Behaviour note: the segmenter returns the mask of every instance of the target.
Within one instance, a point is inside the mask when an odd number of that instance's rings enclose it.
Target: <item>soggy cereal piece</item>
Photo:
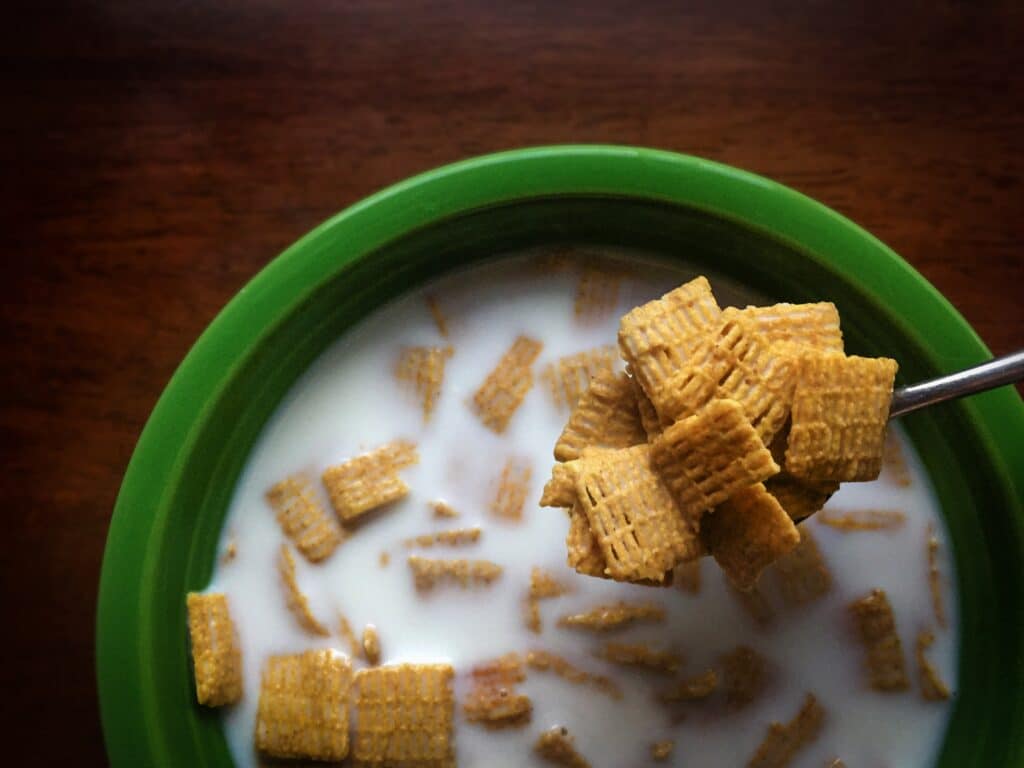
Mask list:
[[[539,505],[545,507],[571,508],[576,502],[575,475],[575,469],[578,465],[574,462],[557,462],[552,469],[552,476],[543,489]]]
[[[565,726],[556,726],[540,734],[534,746],[534,751],[547,762],[566,768],[590,768],[590,763],[576,750],[573,737]]]
[[[536,633],[540,632],[542,627],[538,601],[545,599],[551,599],[567,593],[571,590],[567,585],[559,581],[547,571],[534,566],[531,570],[531,580],[526,602],[527,628]]]
[[[927,649],[934,643],[934,634],[929,630],[920,630],[917,636],[916,643],[916,653],[922,697],[930,701],[946,700],[950,698],[950,690],[926,656]]]
[[[794,521],[799,522],[821,510],[830,497],[839,489],[839,483],[834,481],[802,482],[784,470],[765,481],[766,488],[776,499]]]
[[[263,754],[271,757],[335,761],[345,758],[349,750],[349,712],[352,672],[349,661],[329,650],[311,650],[301,654],[270,656],[263,669],[255,730],[256,748]]]
[[[577,667],[560,655],[542,650],[532,650],[527,655],[527,664],[529,668],[538,671],[551,672],[572,684],[592,687],[614,699],[622,699],[621,688],[606,676],[585,671]]]
[[[504,656],[474,667],[471,673],[472,687],[463,700],[463,710],[468,720],[491,728],[520,727],[529,722],[532,714],[532,703],[529,697],[516,691],[516,684],[526,679],[521,658],[513,652]]]
[[[774,570],[778,578],[781,595],[787,604],[794,606],[804,605],[822,597],[831,590],[833,582],[832,575],[810,528],[804,525],[800,530],[800,543],[790,552],[775,563]]]
[[[417,589],[426,591],[442,584],[454,584],[464,589],[476,586],[485,586],[492,583],[501,576],[503,570],[500,565],[486,560],[444,559],[432,559],[415,556],[409,556],[408,561]]]
[[[702,550],[697,535],[680,513],[668,490],[650,466],[650,447],[644,444],[580,459],[576,474],[577,496],[604,557],[607,574],[617,579],[633,581],[646,580],[661,582],[677,562],[697,558]]]
[[[900,640],[897,632],[892,608],[885,591],[876,589],[848,606],[855,621],[859,638],[866,651],[866,663],[871,687],[877,690],[888,692],[905,690],[909,687]]]
[[[242,696],[241,655],[234,626],[230,615],[227,596],[220,593],[206,594],[191,592],[187,595],[187,611],[196,690],[198,702],[206,706],[220,706],[237,702]]]
[[[940,627],[945,628],[947,624],[943,598],[941,578],[938,560],[938,551],[941,543],[936,535],[934,525],[930,522],[927,529],[927,554],[929,585],[933,610],[937,622]]]
[[[768,680],[768,662],[762,655],[748,646],[741,645],[720,657],[719,663],[724,681],[726,702],[732,709],[742,709],[757,699],[765,690]]]
[[[807,693],[800,710],[790,722],[785,724],[774,722],[769,726],[767,734],[756,752],[747,764],[747,768],[784,768],[789,765],[800,750],[817,738],[825,722],[825,711],[814,695]]]
[[[356,674],[355,719],[352,753],[357,765],[393,768],[448,768],[454,766],[453,724],[454,702],[452,688],[453,668],[446,664],[400,664],[361,670]]]
[[[298,584],[295,572],[296,568],[294,558],[287,544],[282,544],[279,555],[278,568],[285,589],[288,608],[303,629],[312,634],[326,637],[330,635],[329,630],[312,614],[307,598],[302,592]]]
[[[430,548],[436,545],[453,547],[469,545],[478,542],[482,532],[480,527],[475,527],[454,529],[419,535],[405,540],[404,544],[407,548],[416,547]]]
[[[665,762],[671,758],[675,745],[675,741],[671,740],[658,741],[651,745],[651,757],[654,762]]]
[[[603,372],[592,378],[590,387],[582,394],[554,448],[554,458],[559,461],[569,461],[580,458],[586,448],[622,448],[646,442],[646,434],[641,423],[633,388],[625,373]]]
[[[816,518],[819,523],[844,532],[894,530],[902,527],[906,521],[906,515],[902,511],[886,509],[865,509],[842,512],[826,509],[821,512]]]
[[[502,471],[500,482],[496,495],[491,505],[491,513],[497,517],[517,521],[521,520],[526,498],[529,488],[532,471],[530,465],[516,459],[508,459]]]
[[[331,555],[344,536],[336,519],[328,514],[316,497],[307,476],[299,474],[288,477],[272,486],[266,493],[266,499],[276,514],[276,518],[284,533],[295,545],[298,550],[311,562],[318,562]]]
[[[616,665],[639,667],[666,672],[674,673],[681,667],[683,660],[681,655],[676,652],[656,649],[646,644],[638,643],[607,642],[595,652],[596,656]]]
[[[365,657],[365,651],[361,639],[357,638],[346,616],[339,612],[338,616],[339,634],[341,638],[345,640],[348,646],[350,656],[355,659],[361,659]]]
[[[349,522],[376,508],[396,501],[406,496],[409,490],[398,474],[398,470],[419,462],[415,444],[402,440],[395,440],[341,464],[330,467],[323,473],[322,479],[334,508],[343,523]]]
[[[532,364],[544,346],[539,342],[524,336],[519,336],[485,380],[474,396],[473,403],[475,411],[484,425],[499,434],[504,432],[514,414],[533,384]]]
[[[900,439],[895,432],[887,432],[883,452],[883,470],[889,473],[896,485],[903,487],[910,487],[912,480],[910,472],[902,447]]]
[[[608,264],[587,264],[581,271],[577,285],[574,303],[574,310],[576,318],[584,321],[599,320],[611,314],[615,309],[618,302],[619,289],[623,276],[622,269]]]
[[[758,626],[765,627],[769,625],[774,621],[775,611],[765,595],[757,585],[746,591],[738,589],[730,584],[727,584],[729,591],[740,605],[744,612],[751,617]]]
[[[438,301],[435,296],[428,296],[425,301],[440,335],[446,338],[448,337],[448,328],[447,319],[443,313]]]
[[[566,541],[567,551],[567,565],[583,575],[605,577],[606,561],[590,527],[589,520],[578,501],[569,511],[570,523]]]
[[[600,605],[581,613],[565,615],[559,619],[558,626],[597,632],[611,631],[640,622],[662,623],[665,619],[665,609],[656,603],[628,603],[620,601],[612,604]]]
[[[717,674],[714,670],[710,669],[697,675],[681,679],[675,682],[670,686],[658,692],[658,700],[666,704],[673,704],[703,700],[709,697],[717,689],[719,680]]]
[[[379,635],[376,628],[373,624],[368,624],[364,629],[362,637],[362,646],[367,662],[372,666],[379,664],[381,656],[381,649]]]
[[[673,424],[652,444],[652,464],[668,487],[684,515],[694,527],[698,526],[703,513],[747,487],[763,481],[779,471],[769,452],[754,430],[739,404],[731,400],[713,400],[698,413]]]
[[[449,503],[439,500],[430,502],[429,506],[433,511],[433,517],[441,519],[449,519],[459,517],[459,513]]]
[[[395,366],[395,376],[397,380],[411,388],[420,397],[424,421],[428,421],[435,407],[442,388],[446,363],[453,353],[452,346],[420,346],[402,348]]]
[[[769,306],[748,306],[737,313],[750,323],[753,329],[767,344],[790,343],[809,350],[843,352],[844,347],[838,311],[831,301],[801,304],[782,303]]]
[[[701,536],[705,545],[735,587],[746,591],[754,586],[762,571],[769,565],[795,548],[801,540],[801,536],[792,520],[761,482],[735,494],[702,518]]]
[[[679,589],[690,594],[694,595],[699,593],[701,589],[701,564],[702,560],[698,558],[687,562],[678,564],[675,568],[674,573],[674,580]]]
[[[613,371],[617,360],[616,349],[612,346],[608,345],[562,357],[546,366],[543,370],[541,376],[548,386],[555,404],[560,407],[574,408],[580,397],[589,387],[593,378],[599,374]]]
[[[836,352],[817,356],[801,357],[791,414],[792,424],[786,452],[785,465],[789,473],[805,481],[865,481],[877,478],[881,468],[885,433],[897,364],[889,358],[847,357]]]

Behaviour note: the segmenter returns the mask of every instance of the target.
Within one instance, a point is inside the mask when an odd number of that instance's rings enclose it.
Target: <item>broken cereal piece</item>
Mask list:
[[[335,761],[345,758],[349,750],[349,709],[352,673],[349,661],[329,650],[312,650],[301,654],[270,656],[263,669],[255,729],[256,747],[263,754],[271,757]]]
[[[821,598],[831,590],[833,582],[831,573],[811,530],[805,525],[800,528],[800,543],[790,552],[775,563],[774,570],[778,578],[781,595],[787,604],[794,606],[804,605]]]
[[[794,521],[798,523],[819,511],[839,487],[839,482],[827,481],[805,483],[793,477],[784,470],[765,481],[766,488],[776,499]]]
[[[275,484],[266,492],[266,499],[275,512],[277,520],[284,533],[310,562],[318,562],[329,556],[343,539],[342,531],[336,519],[328,514],[316,497],[308,479],[302,474],[291,476]]]
[[[891,605],[884,590],[876,589],[853,603],[849,607],[854,618],[860,640],[866,651],[866,663],[871,687],[876,690],[888,692],[906,690],[909,685],[906,673],[902,649]]]
[[[768,662],[762,655],[748,646],[741,645],[720,657],[719,662],[724,680],[726,703],[733,709],[742,709],[757,699],[763,692],[767,684]]]
[[[906,520],[906,514],[898,510],[878,509],[866,509],[843,512],[825,509],[816,518],[819,523],[844,532],[892,530],[902,527]]]
[[[326,637],[330,635],[329,630],[313,615],[309,606],[308,600],[299,587],[295,572],[296,568],[294,558],[287,544],[282,544],[279,555],[278,568],[285,589],[288,608],[303,629],[312,634]]]
[[[575,472],[576,464],[572,462],[565,463],[559,462],[553,466],[551,479],[547,482],[543,490],[539,505],[545,507],[571,508],[576,503]]]
[[[748,590],[754,586],[762,571],[769,565],[795,548],[801,540],[800,534],[792,520],[761,482],[739,491],[702,518],[700,538],[735,587],[741,590]]]
[[[639,622],[650,622],[659,623],[665,620],[665,609],[656,603],[627,603],[621,602],[597,606],[585,612],[563,616],[558,621],[558,626],[598,632],[611,631]]]
[[[887,432],[883,452],[883,470],[889,473],[897,486],[904,487],[910,486],[912,481],[910,471],[903,452],[900,439],[895,432]]]
[[[881,469],[885,433],[897,364],[889,358],[847,357],[836,352],[817,356],[801,357],[791,413],[792,423],[786,451],[785,464],[788,472],[805,481],[863,481],[876,479]]]
[[[700,674],[679,680],[658,693],[658,699],[665,704],[672,704],[702,700],[710,696],[716,689],[718,685],[718,675],[714,670],[710,669]]]
[[[448,327],[447,320],[441,309],[438,300],[433,296],[426,297],[426,303],[436,326],[441,336],[447,338],[448,334]]]
[[[362,642],[357,638],[346,616],[338,612],[339,635],[346,641],[349,649],[349,653],[352,658],[360,659],[364,658],[365,653]]]
[[[588,672],[577,667],[562,656],[543,650],[532,650],[527,655],[527,664],[531,669],[539,671],[548,671],[573,684],[590,686],[614,699],[622,699],[622,693],[619,687],[610,679],[603,675]]]
[[[750,323],[755,331],[767,344],[790,343],[809,350],[843,352],[843,341],[838,311],[831,301],[801,304],[780,303],[770,306],[748,306],[737,313]]]
[[[916,645],[916,653],[922,697],[930,701],[945,700],[950,698],[950,690],[926,656],[926,651],[934,642],[934,634],[929,630],[922,630],[917,634]]]
[[[585,448],[622,448],[646,442],[647,438],[640,419],[633,387],[626,374],[608,371],[600,373],[592,379],[590,387],[582,394],[554,448],[554,457],[559,461],[569,461],[582,457]]]
[[[360,766],[386,766],[390,768],[445,768],[454,765],[453,727],[454,701],[451,684],[454,669],[448,664],[402,664],[360,670],[355,677],[355,723],[352,752],[353,757]]]
[[[230,616],[227,595],[219,593],[206,594],[191,592],[187,595],[187,613],[197,699],[200,704],[207,706],[220,706],[237,702],[242,696],[241,655],[234,626]]]
[[[496,433],[503,433],[507,427],[512,416],[523,400],[533,383],[532,365],[542,348],[541,343],[524,336],[519,336],[485,380],[474,396],[474,408],[482,423]]]
[[[664,762],[669,760],[674,750],[675,741],[671,740],[658,741],[651,745],[651,757],[654,762]]]
[[[526,602],[527,616],[527,627],[532,631],[538,634],[541,630],[541,621],[539,607],[539,600],[555,598],[571,591],[567,585],[559,581],[549,573],[537,567],[532,567],[531,572],[531,580]]]
[[[613,312],[618,302],[619,289],[623,276],[623,269],[608,263],[584,265],[577,284],[574,305],[575,318],[582,321],[600,320]]]
[[[430,503],[429,505],[433,511],[435,518],[447,519],[460,517],[458,511],[446,502],[438,500]]]
[[[487,586],[500,577],[503,571],[501,566],[493,562],[482,560],[452,559],[432,559],[415,556],[409,556],[408,561],[417,589],[426,591],[445,583],[455,584],[464,589],[474,586]]]
[[[678,564],[675,568],[674,573],[674,580],[679,589],[690,594],[699,594],[701,587],[701,564],[702,560],[698,558],[690,561]]]
[[[824,725],[825,711],[813,694],[807,693],[801,708],[793,720],[785,724],[774,722],[769,726],[767,734],[756,752],[747,764],[748,768],[784,768],[789,765],[795,756],[802,748],[816,739]]]
[[[471,673],[472,687],[463,701],[463,711],[470,722],[480,723],[490,728],[519,727],[529,722],[532,714],[532,703],[529,697],[516,691],[516,684],[526,679],[521,658],[514,652],[473,668]]]
[[[436,545],[445,546],[463,546],[475,543],[479,540],[482,532],[479,526],[468,528],[454,529],[419,535],[405,540],[404,544],[407,548],[416,547],[430,548]]]
[[[424,421],[428,421],[435,407],[442,388],[446,363],[453,353],[452,346],[421,346],[419,347],[404,347],[400,352],[395,367],[395,376],[397,380],[411,388],[420,399]]]
[[[772,623],[776,612],[765,595],[757,585],[746,591],[738,589],[731,584],[727,584],[728,589],[744,611],[752,618],[757,625],[765,627]]]
[[[565,406],[571,409],[575,407],[580,397],[589,387],[593,378],[599,374],[613,371],[617,359],[616,350],[611,346],[603,346],[597,348],[562,357],[546,366],[543,370],[541,376],[548,385],[555,404],[560,407]]]
[[[595,652],[596,656],[614,664],[625,666],[643,667],[649,669],[672,673],[676,672],[682,664],[683,659],[680,654],[672,651],[660,650],[655,649],[645,644],[614,642],[608,642]]]
[[[576,750],[573,737],[565,726],[556,726],[540,734],[534,746],[534,751],[547,762],[566,768],[590,768],[590,763]]]
[[[509,458],[503,468],[497,493],[491,505],[491,512],[497,517],[516,521],[521,520],[526,498],[528,493],[532,471],[528,464]]]
[[[323,473],[323,483],[327,490],[334,508],[343,523],[349,522],[376,508],[398,500],[407,495],[409,488],[398,475],[398,470],[419,462],[415,445],[407,441],[395,440],[341,464],[330,467]]]
[[[947,623],[944,606],[940,571],[938,561],[938,553],[940,542],[935,532],[934,524],[929,523],[927,531],[927,553],[929,585],[934,615],[939,626],[945,628]]]
[[[566,541],[567,551],[567,564],[582,575],[601,577],[607,577],[605,571],[606,565],[604,556],[590,527],[590,523],[580,503],[576,502],[572,508],[568,510],[570,523]]]
[[[769,452],[754,430],[739,404],[731,400],[712,400],[697,414],[672,424],[652,445],[653,468],[660,474],[686,518],[697,528],[704,512],[721,503],[744,488],[763,481],[779,471]]]
[[[372,624],[368,624],[364,629],[362,639],[362,646],[367,662],[372,666],[379,664],[381,656],[381,649],[379,637],[376,627]]]

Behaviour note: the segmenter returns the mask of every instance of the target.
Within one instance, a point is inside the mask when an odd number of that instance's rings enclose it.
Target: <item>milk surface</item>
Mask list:
[[[933,491],[912,448],[896,426],[913,481],[904,488],[885,472],[877,482],[845,484],[827,505],[830,510],[895,509],[906,513],[906,524],[894,531],[843,533],[809,520],[836,582],[830,595],[802,609],[786,609],[778,595],[765,588],[778,613],[770,627],[759,627],[730,593],[713,559],[703,560],[700,593],[621,584],[577,575],[565,565],[566,514],[536,505],[553,462],[552,449],[569,413],[557,407],[538,373],[561,356],[613,343],[621,314],[693,277],[696,273],[641,260],[641,254],[629,254],[632,274],[621,285],[618,307],[601,320],[580,322],[572,311],[578,271],[540,271],[532,253],[506,258],[450,276],[382,307],[332,344],[297,382],[267,424],[238,482],[223,531],[221,552],[233,543],[236,557],[218,564],[208,591],[227,593],[242,646],[245,690],[241,703],[224,711],[224,729],[237,766],[258,766],[253,736],[261,667],[267,656],[328,646],[349,653],[336,631],[341,611],[358,635],[368,623],[378,627],[384,663],[449,661],[456,669],[456,695],[462,700],[471,666],[510,651],[549,650],[618,682],[625,695],[620,701],[533,670],[519,689],[533,699],[533,719],[527,727],[494,732],[465,722],[457,705],[456,743],[458,764],[464,768],[543,765],[531,752],[538,733],[556,724],[568,727],[579,750],[597,768],[651,765],[650,744],[670,738],[677,743],[670,766],[742,766],[755,751],[771,721],[790,721],[808,690],[816,695],[829,714],[821,736],[792,762],[798,768],[820,767],[835,756],[862,768],[932,765],[936,757],[951,705],[921,700],[913,646],[919,628],[932,627],[937,637],[928,657],[956,694],[957,609],[947,539]],[[316,479],[326,467],[400,436],[416,441],[422,461],[401,474],[412,490],[407,498],[370,518],[322,564],[312,565],[296,552],[297,577],[315,615],[335,633],[327,639],[305,633],[288,611],[276,564],[283,535],[263,495],[271,484],[300,470]],[[646,642],[682,652],[686,676],[701,673],[735,645],[747,644],[771,661],[771,690],[748,708],[733,713],[720,706],[694,704],[683,722],[673,724],[652,695],[668,681],[657,674],[609,665],[592,654],[605,641]],[[912,690],[887,695],[869,689],[846,605],[876,587],[885,589],[895,611]],[[520,333],[544,342],[534,369],[535,384],[502,436],[483,427],[469,407],[472,395]],[[429,423],[424,423],[418,398],[393,379],[394,362],[402,345],[453,345],[441,394]],[[495,585],[470,590],[441,586],[426,594],[416,592],[406,560],[410,554],[492,560],[506,569]],[[555,627],[557,617],[619,600],[659,602],[669,614],[666,623],[636,626],[604,636]],[[507,458],[526,460],[532,465],[531,487],[521,522],[496,519],[488,511]],[[526,630],[522,605],[532,566],[542,566],[573,587],[572,594],[541,602],[542,635]],[[929,596],[925,542],[930,522],[942,542],[939,558],[949,628],[936,628]],[[407,549],[403,541],[418,534],[479,525],[484,531],[478,544],[456,548]],[[708,274],[720,305],[772,302]],[[428,311],[426,296],[434,296],[448,319],[449,338],[442,338]],[[443,499],[462,514],[458,519],[435,520],[428,502]]]

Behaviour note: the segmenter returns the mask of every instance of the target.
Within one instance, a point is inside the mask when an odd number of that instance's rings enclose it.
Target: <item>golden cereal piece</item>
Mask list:
[[[453,584],[465,589],[475,586],[485,586],[491,584],[501,576],[503,569],[500,565],[489,561],[460,559],[432,559],[415,556],[409,556],[408,561],[417,589],[427,591],[441,584]]]
[[[575,294],[574,309],[576,319],[584,321],[602,320],[614,311],[618,302],[620,285],[623,278],[623,270],[606,263],[597,265],[589,264],[584,266],[580,274]]]
[[[323,473],[322,480],[328,492],[332,505],[343,523],[351,521],[376,508],[396,501],[406,496],[409,490],[398,474],[398,470],[419,462],[415,444],[401,440],[395,440],[341,464],[330,467]]]
[[[412,389],[420,399],[424,421],[428,421],[435,407],[442,388],[446,363],[453,353],[452,346],[419,346],[417,347],[405,347],[400,351],[395,367],[395,376],[397,380]]]
[[[187,596],[187,611],[197,699],[200,704],[208,706],[220,706],[237,702],[242,696],[241,655],[226,595],[219,593],[204,594],[191,592]]]
[[[819,523],[843,532],[894,530],[902,527],[906,521],[906,514],[898,510],[882,509],[865,509],[842,512],[825,509],[816,518]]]
[[[662,391],[673,376],[682,369],[691,355],[719,323],[721,312],[716,302],[707,279],[701,276],[673,290],[662,297],[634,309],[622,317],[618,333],[618,343],[622,357],[626,360],[645,393],[654,400],[654,393]]]
[[[426,303],[435,324],[441,336],[447,338],[449,334],[447,320],[435,296],[427,296]]]
[[[929,585],[933,610],[937,622],[940,627],[945,628],[947,624],[938,559],[940,544],[933,524],[929,523],[927,530],[927,554]]]
[[[571,590],[567,585],[559,581],[549,573],[537,567],[532,567],[531,572],[531,579],[526,601],[526,622],[528,629],[538,634],[542,628],[539,606],[539,601],[545,599],[551,599],[567,593]]]
[[[562,357],[546,366],[540,375],[548,386],[556,406],[574,408],[580,397],[589,387],[593,378],[599,374],[613,372],[617,359],[616,349],[611,344]]]
[[[349,750],[349,712],[352,672],[349,661],[329,650],[312,650],[301,654],[270,656],[263,669],[255,730],[256,747],[261,753],[270,757],[338,761],[346,757]]]
[[[901,446],[901,441],[895,432],[887,432],[883,452],[883,471],[887,472],[899,487],[910,487],[912,479],[908,465]]]
[[[504,466],[497,491],[491,505],[491,511],[494,516],[504,519],[518,521],[522,519],[523,511],[530,484],[532,470],[530,465],[515,459],[508,459]]]
[[[524,336],[519,336],[485,380],[474,396],[473,404],[476,413],[484,425],[499,434],[504,432],[514,414],[533,384],[532,364],[544,346],[539,342]]]
[[[636,643],[607,642],[595,652],[596,656],[616,665],[640,667],[665,672],[674,673],[681,667],[683,660],[681,655],[676,652],[656,649],[646,644]]]
[[[671,740],[664,740],[652,744],[650,750],[652,760],[656,762],[666,762],[671,758],[675,745],[675,741]]]
[[[800,710],[790,722],[785,724],[774,722],[769,726],[767,734],[754,755],[747,764],[747,768],[784,768],[789,765],[800,750],[817,738],[824,724],[826,715],[824,709],[813,694],[807,692]]]
[[[430,502],[429,506],[433,511],[433,517],[441,519],[447,519],[456,518],[460,516],[457,510],[454,509],[451,505],[446,502],[438,500],[436,501]]]
[[[295,545],[298,550],[311,562],[318,562],[330,556],[344,537],[336,519],[328,513],[316,498],[308,478],[303,475],[293,475],[277,483],[266,492],[266,499],[276,514],[276,518],[284,533]]]
[[[799,522],[818,512],[839,488],[839,483],[834,481],[802,482],[784,470],[765,481],[766,488],[776,499],[794,521]]]
[[[362,637],[362,646],[367,662],[372,666],[379,664],[381,656],[381,646],[378,632],[376,628],[373,624],[368,624],[364,629]]]
[[[731,400],[713,400],[696,414],[673,424],[652,445],[652,464],[668,487],[687,520],[696,528],[705,512],[747,487],[763,481],[779,471],[768,450],[751,425],[739,404]]]
[[[710,669],[702,673],[676,681],[669,687],[662,690],[658,693],[658,700],[666,704],[674,704],[697,701],[708,698],[718,687],[718,675],[714,670]]]
[[[655,407],[635,377],[630,376],[630,382],[634,392],[642,428],[646,434],[648,442],[653,442],[661,433],[666,425],[662,423]]]
[[[848,606],[855,621],[859,638],[866,651],[866,663],[871,687],[877,690],[888,692],[905,690],[909,687],[900,639],[897,632],[892,608],[885,591],[876,589]]]
[[[575,470],[578,465],[574,462],[560,463],[553,465],[551,479],[547,482],[543,490],[539,505],[545,507],[571,508],[576,503]]]
[[[916,653],[922,697],[926,700],[933,701],[949,699],[951,694],[949,689],[926,656],[926,651],[934,642],[934,634],[929,630],[920,630],[917,636],[916,643]]]
[[[810,528],[805,525],[800,528],[800,543],[790,552],[775,563],[774,570],[777,575],[781,594],[785,602],[792,606],[804,605],[822,597],[831,590],[833,583],[832,575]]]
[[[559,461],[569,461],[580,458],[586,448],[622,448],[646,442],[646,434],[641,423],[633,388],[625,373],[603,372],[594,377],[589,388],[581,396],[554,448],[554,458]]]
[[[610,631],[641,622],[662,623],[665,619],[665,609],[656,603],[628,603],[620,601],[612,604],[600,605],[581,613],[565,615],[559,619],[558,626],[563,627],[598,632]]]
[[[604,556],[591,530],[588,518],[580,503],[576,502],[569,512],[570,523],[566,541],[567,551],[567,564],[582,575],[601,577],[606,577],[605,571],[606,565]]]
[[[472,687],[463,699],[463,710],[468,720],[490,728],[521,727],[530,721],[532,713],[532,703],[529,697],[516,691],[516,684],[526,679],[521,657],[514,653],[510,653],[475,667],[471,671]]]
[[[769,306],[749,306],[737,312],[751,327],[767,344],[783,343],[794,344],[809,350],[843,352],[843,339],[838,311],[831,301],[801,304],[782,303]]]
[[[792,520],[761,482],[735,494],[702,518],[701,537],[705,545],[735,587],[741,590],[751,589],[764,569],[797,546],[801,538],[800,534]]]
[[[805,481],[865,481],[877,478],[881,469],[885,432],[897,363],[889,358],[848,357],[835,353],[801,357],[792,409],[792,424],[786,452],[785,465],[789,473]]]
[[[351,658],[361,659],[365,657],[365,653],[363,643],[356,636],[347,617],[339,612],[338,616],[339,634],[341,638],[345,640],[348,646]]]
[[[765,690],[768,680],[768,662],[762,655],[748,646],[741,645],[720,657],[719,663],[724,681],[726,704],[733,709],[742,709],[754,702]]]
[[[574,665],[562,656],[543,650],[532,650],[527,655],[526,661],[529,668],[537,671],[550,672],[575,685],[582,685],[592,687],[596,690],[617,700],[622,698],[621,688],[606,676],[585,671]]]
[[[479,541],[482,531],[480,527],[476,526],[469,528],[460,528],[419,535],[405,540],[404,544],[407,548],[418,547],[429,548],[436,545],[453,547],[469,545]]]
[[[751,617],[756,624],[761,627],[767,627],[774,621],[775,611],[760,587],[756,585],[748,591],[740,590],[727,582],[728,590],[733,596],[747,615]]]
[[[534,746],[534,751],[547,762],[566,768],[590,768],[590,763],[576,750],[573,737],[565,726],[556,726],[540,734]]]
[[[698,557],[701,551],[699,540],[694,530],[680,513],[670,493],[650,465],[650,447],[645,444],[580,459],[576,474],[577,496],[604,557],[607,574],[619,580],[661,582],[677,562]]]
[[[296,568],[294,558],[287,544],[282,544],[278,561],[278,569],[285,589],[288,608],[303,629],[312,634],[326,637],[330,635],[329,630],[312,614],[307,598],[302,592],[298,584],[295,572]]]
[[[650,393],[649,400],[662,428],[667,426],[680,419],[693,415],[706,405],[718,392],[719,380],[725,378],[725,370],[720,359],[715,356],[715,341],[710,335],[704,342],[694,348],[686,362],[675,372],[659,390]]]
[[[674,581],[679,589],[692,595],[698,594],[701,589],[701,564],[702,560],[698,558],[684,563],[678,564],[674,570]]]
[[[454,768],[453,728],[454,700],[451,684],[454,670],[448,664],[402,664],[360,670],[355,677],[355,723],[352,754],[357,764],[364,766],[386,766],[390,768]]]

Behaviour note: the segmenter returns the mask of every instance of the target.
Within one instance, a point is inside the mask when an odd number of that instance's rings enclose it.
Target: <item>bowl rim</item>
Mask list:
[[[362,200],[322,223],[282,252],[245,285],[203,332],[165,387],[136,444],[114,508],[101,570],[96,627],[97,678],[104,735],[110,759],[132,755],[138,761],[147,730],[159,725],[149,720],[138,691],[148,686],[149,695],[159,695],[147,681],[147,651],[135,633],[123,631],[146,613],[142,575],[155,572],[149,547],[136,544],[151,541],[161,533],[160,517],[140,513],[160,505],[152,493],[152,477],[164,478],[164,495],[177,485],[193,440],[225,385],[269,330],[279,324],[343,263],[352,263],[405,235],[443,219],[492,206],[560,196],[598,195],[679,205],[725,219],[788,244],[817,259],[880,302],[902,307],[903,332],[912,338],[942,372],[989,360],[991,353],[954,307],[925,279],[882,242],[840,214],[781,184],[716,162],[660,150],[610,145],[559,145],[514,150],[472,158],[409,178]],[[1024,500],[1024,443],[1011,437],[1024,433],[1024,403],[1011,386],[961,403],[1012,496]],[[1019,543],[1024,526],[1023,503],[1007,511]],[[345,254],[326,256],[328,244],[345,241]],[[136,675],[137,687],[123,686],[124,675]],[[141,575],[125,584],[125,573]]]

